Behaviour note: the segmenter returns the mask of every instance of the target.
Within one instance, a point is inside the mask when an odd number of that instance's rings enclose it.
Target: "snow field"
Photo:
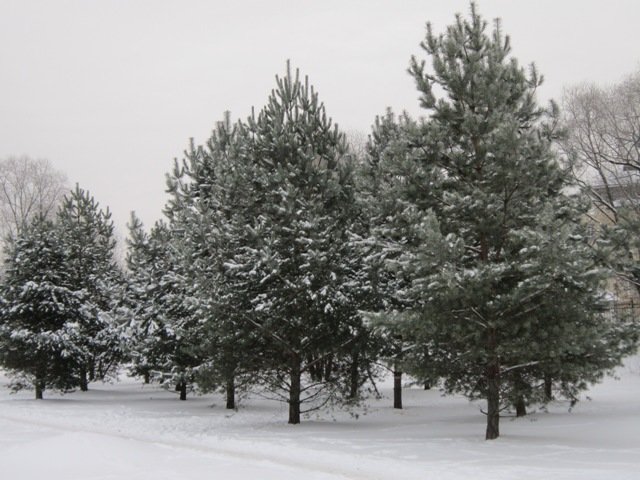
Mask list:
[[[386,384],[381,388],[386,398],[371,401],[367,412],[360,411],[358,419],[344,412],[325,412],[296,426],[286,425],[286,406],[256,397],[246,398],[237,412],[226,410],[221,395],[193,396],[181,403],[173,392],[127,379],[115,384],[94,384],[89,392],[58,395],[45,391],[45,401],[33,401],[31,391],[10,395],[7,389],[0,391],[0,462],[3,466],[1,478],[30,479],[168,479],[381,479],[577,479],[637,480],[640,473],[640,357],[632,357],[617,373],[620,379],[609,378],[586,393],[585,398],[572,409],[563,401],[521,419],[505,418],[501,421],[501,439],[489,442],[483,440],[485,417],[479,413],[481,403],[470,403],[460,397],[442,397],[439,392],[410,388],[404,389],[405,410],[391,409],[390,390]]]

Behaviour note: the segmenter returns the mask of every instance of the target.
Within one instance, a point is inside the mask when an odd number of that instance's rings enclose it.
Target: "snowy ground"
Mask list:
[[[4,387],[0,392],[0,477],[8,479],[86,480],[243,479],[274,480],[386,479],[403,480],[490,479],[617,480],[640,479],[640,357],[634,357],[618,372],[620,380],[610,378],[587,393],[590,398],[579,403],[570,413],[566,403],[556,403],[546,412],[538,412],[522,419],[502,419],[500,440],[484,442],[484,416],[479,413],[480,405],[455,397],[441,397],[437,391],[404,389],[405,410],[392,410],[390,398],[373,402],[368,411],[357,419],[340,412],[310,419],[297,426],[286,425],[286,406],[259,399],[246,399],[237,413],[226,411],[220,395],[193,397],[181,403],[174,394],[154,386],[146,386],[129,379],[113,385],[95,384],[91,391],[60,396],[45,391],[45,401],[32,400],[33,391],[11,395]]]

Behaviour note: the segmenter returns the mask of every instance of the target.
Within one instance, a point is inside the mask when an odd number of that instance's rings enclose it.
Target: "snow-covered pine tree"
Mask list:
[[[86,314],[78,320],[83,350],[87,353],[87,358],[80,362],[78,375],[82,392],[87,390],[89,380],[103,379],[114,372],[124,353],[120,329],[115,313],[122,281],[122,274],[115,261],[114,253],[116,245],[113,223],[108,209],[102,209],[91,194],[77,186],[65,197],[57,213],[57,226],[64,246],[66,275],[69,287],[73,290],[83,290],[87,293],[84,309]]]
[[[424,169],[415,159],[411,144],[419,124],[405,113],[397,117],[389,108],[385,114],[376,118],[366,148],[365,160],[359,172],[359,197],[367,220],[365,230],[359,245],[366,259],[362,276],[370,296],[367,308],[373,325],[383,342],[380,352],[394,376],[394,408],[402,408],[402,372],[409,372],[417,380],[430,381],[423,364],[419,370],[411,369],[413,356],[405,356],[405,349],[414,349],[395,328],[395,316],[411,309],[411,301],[397,294],[412,281],[401,268],[392,268],[394,264],[407,248],[423,240],[412,232],[425,214],[425,203],[434,192],[426,186]]]
[[[301,413],[332,400],[343,400],[340,376],[349,370],[335,367],[349,358],[348,348],[355,342],[358,322],[357,301],[354,297],[354,273],[348,259],[352,252],[349,241],[355,202],[354,175],[344,136],[326,115],[324,106],[307,80],[301,82],[298,72],[292,73],[288,67],[284,78],[277,77],[277,84],[262,111],[248,120],[251,155],[254,169],[255,218],[248,228],[253,238],[250,248],[241,249],[228,265],[239,279],[250,285],[253,295],[249,319],[262,336],[264,349],[260,352],[265,383],[276,396],[289,404],[289,424],[299,424]]]
[[[66,252],[59,231],[51,221],[36,217],[8,245],[5,260],[5,274],[1,288],[2,305],[0,312],[0,363],[14,378],[14,388],[34,386],[36,399],[41,399],[46,388],[67,390],[79,385],[78,368],[87,355],[82,339],[81,323],[90,314],[84,306],[88,296],[85,290],[71,290]]]
[[[130,327],[132,334],[131,356],[134,373],[141,374],[148,380],[153,375],[158,375],[162,381],[168,380],[167,385],[175,386],[182,400],[186,400],[189,385],[193,380],[193,369],[201,363],[200,332],[195,312],[197,303],[190,294],[192,287],[187,283],[182,261],[176,258],[174,237],[166,222],[157,221],[148,235],[144,232],[142,223],[132,214],[129,230],[127,261],[128,270],[127,285],[127,301],[131,318]]]
[[[598,285],[602,278],[584,236],[579,236],[582,203],[571,195],[571,183],[566,171],[562,169],[551,145],[555,137],[556,108],[544,109],[536,105],[535,92],[541,81],[533,67],[528,75],[510,55],[509,38],[503,36],[498,21],[491,35],[485,34],[486,24],[472,4],[468,21],[459,15],[443,36],[434,36],[429,25],[422,47],[432,57],[432,73],[428,72],[424,63],[413,58],[410,70],[422,95],[421,103],[430,115],[412,135],[407,156],[417,177],[403,175],[398,194],[404,203],[401,219],[406,218],[406,234],[392,244],[404,252],[387,263],[410,280],[397,296],[411,305],[399,326],[404,339],[415,342],[414,353],[428,352],[429,370],[444,376],[446,390],[461,392],[472,398],[484,398],[488,402],[486,439],[498,438],[500,411],[514,390],[521,394],[525,388],[515,387],[528,367],[550,365],[551,359],[566,351],[588,357],[590,348],[605,335],[612,350],[609,361],[592,366],[597,370],[610,367],[624,354],[624,329],[597,322]],[[551,314],[550,300],[564,291],[567,315]],[[561,229],[564,233],[549,241],[548,228]]]
[[[158,317],[162,315],[157,302],[159,287],[159,280],[162,274],[157,266],[164,258],[164,237],[157,241],[160,229],[152,229],[153,237],[146,233],[142,223],[133,211],[128,225],[129,233],[127,240],[126,267],[126,303],[128,308],[130,337],[129,354],[132,365],[132,374],[141,376],[145,379],[145,383],[149,383],[154,372],[162,372],[167,365],[170,348],[165,348],[168,344],[165,340],[168,335],[164,329],[164,325],[158,322]]]
[[[253,194],[251,159],[246,152],[248,144],[247,131],[241,122],[232,125],[228,111],[223,121],[218,122],[205,147],[196,147],[192,142],[183,162],[176,165],[172,174],[167,177],[171,198],[166,210],[174,237],[179,244],[179,255],[185,266],[185,274],[193,288],[201,330],[202,363],[197,370],[197,380],[200,390],[207,391],[222,385],[227,397],[226,405],[230,410],[236,406],[235,395],[237,387],[248,386],[253,380],[258,358],[254,327],[247,319],[252,295],[251,286],[237,277],[231,264],[232,259],[242,251],[251,248],[255,236],[246,227],[254,221],[256,204]]]
[[[535,308],[526,313],[537,326],[514,350],[524,353],[518,363],[519,367],[507,370],[503,376],[505,397],[513,402],[518,417],[525,414],[528,403],[545,403],[552,399],[550,388],[575,404],[578,393],[620,364],[621,358],[635,352],[640,331],[637,322],[632,317],[620,318],[608,314],[609,306],[600,289],[604,276],[612,274],[601,266],[609,263],[598,244],[602,242],[608,250],[607,240],[598,239],[595,245],[590,242],[586,224],[576,224],[576,211],[586,215],[587,204],[573,205],[561,196],[558,203],[550,203],[540,217],[541,228],[525,233],[527,243],[537,245],[522,252],[522,268],[529,276],[529,281],[539,289],[546,285],[546,291],[538,297]]]

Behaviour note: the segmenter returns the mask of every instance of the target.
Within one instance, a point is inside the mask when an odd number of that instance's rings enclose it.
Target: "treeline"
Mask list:
[[[509,40],[496,24],[491,33],[473,5],[469,19],[458,18],[441,36],[428,31],[422,47],[431,60],[431,68],[414,56],[410,67],[426,117],[418,119],[389,112],[376,119],[363,155],[355,155],[344,134],[329,118],[313,87],[288,66],[261,110],[234,124],[227,113],[204,146],[192,144],[167,177],[169,197],[164,219],[148,230],[132,215],[125,271],[113,262],[113,227],[109,214],[79,187],[66,198],[54,221],[37,217],[9,243],[1,294],[0,363],[15,375],[15,385],[34,384],[39,398],[45,388],[86,389],[88,381],[109,377],[123,363],[148,380],[158,375],[186,398],[189,389],[226,391],[227,408],[235,408],[237,390],[257,390],[289,404],[289,423],[298,424],[303,413],[331,404],[346,405],[360,402],[386,362],[400,382],[402,371],[425,383],[439,382],[444,390],[487,401],[487,439],[498,438],[500,413],[509,406],[524,415],[528,404],[548,402],[554,395],[572,398],[635,349],[639,330],[632,320],[604,318],[603,283],[621,244],[588,235],[584,220],[590,204],[571,176],[570,159],[561,157],[556,146],[562,134],[555,105],[545,109],[536,103],[535,92],[542,80],[533,68],[526,72],[510,54]]]

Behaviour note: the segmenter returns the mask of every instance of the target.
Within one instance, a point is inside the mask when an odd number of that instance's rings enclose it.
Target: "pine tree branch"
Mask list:
[[[530,366],[534,366],[539,364],[543,362],[540,361],[533,361],[525,363],[516,365],[502,369],[500,373],[504,374],[517,369],[525,368]]]

